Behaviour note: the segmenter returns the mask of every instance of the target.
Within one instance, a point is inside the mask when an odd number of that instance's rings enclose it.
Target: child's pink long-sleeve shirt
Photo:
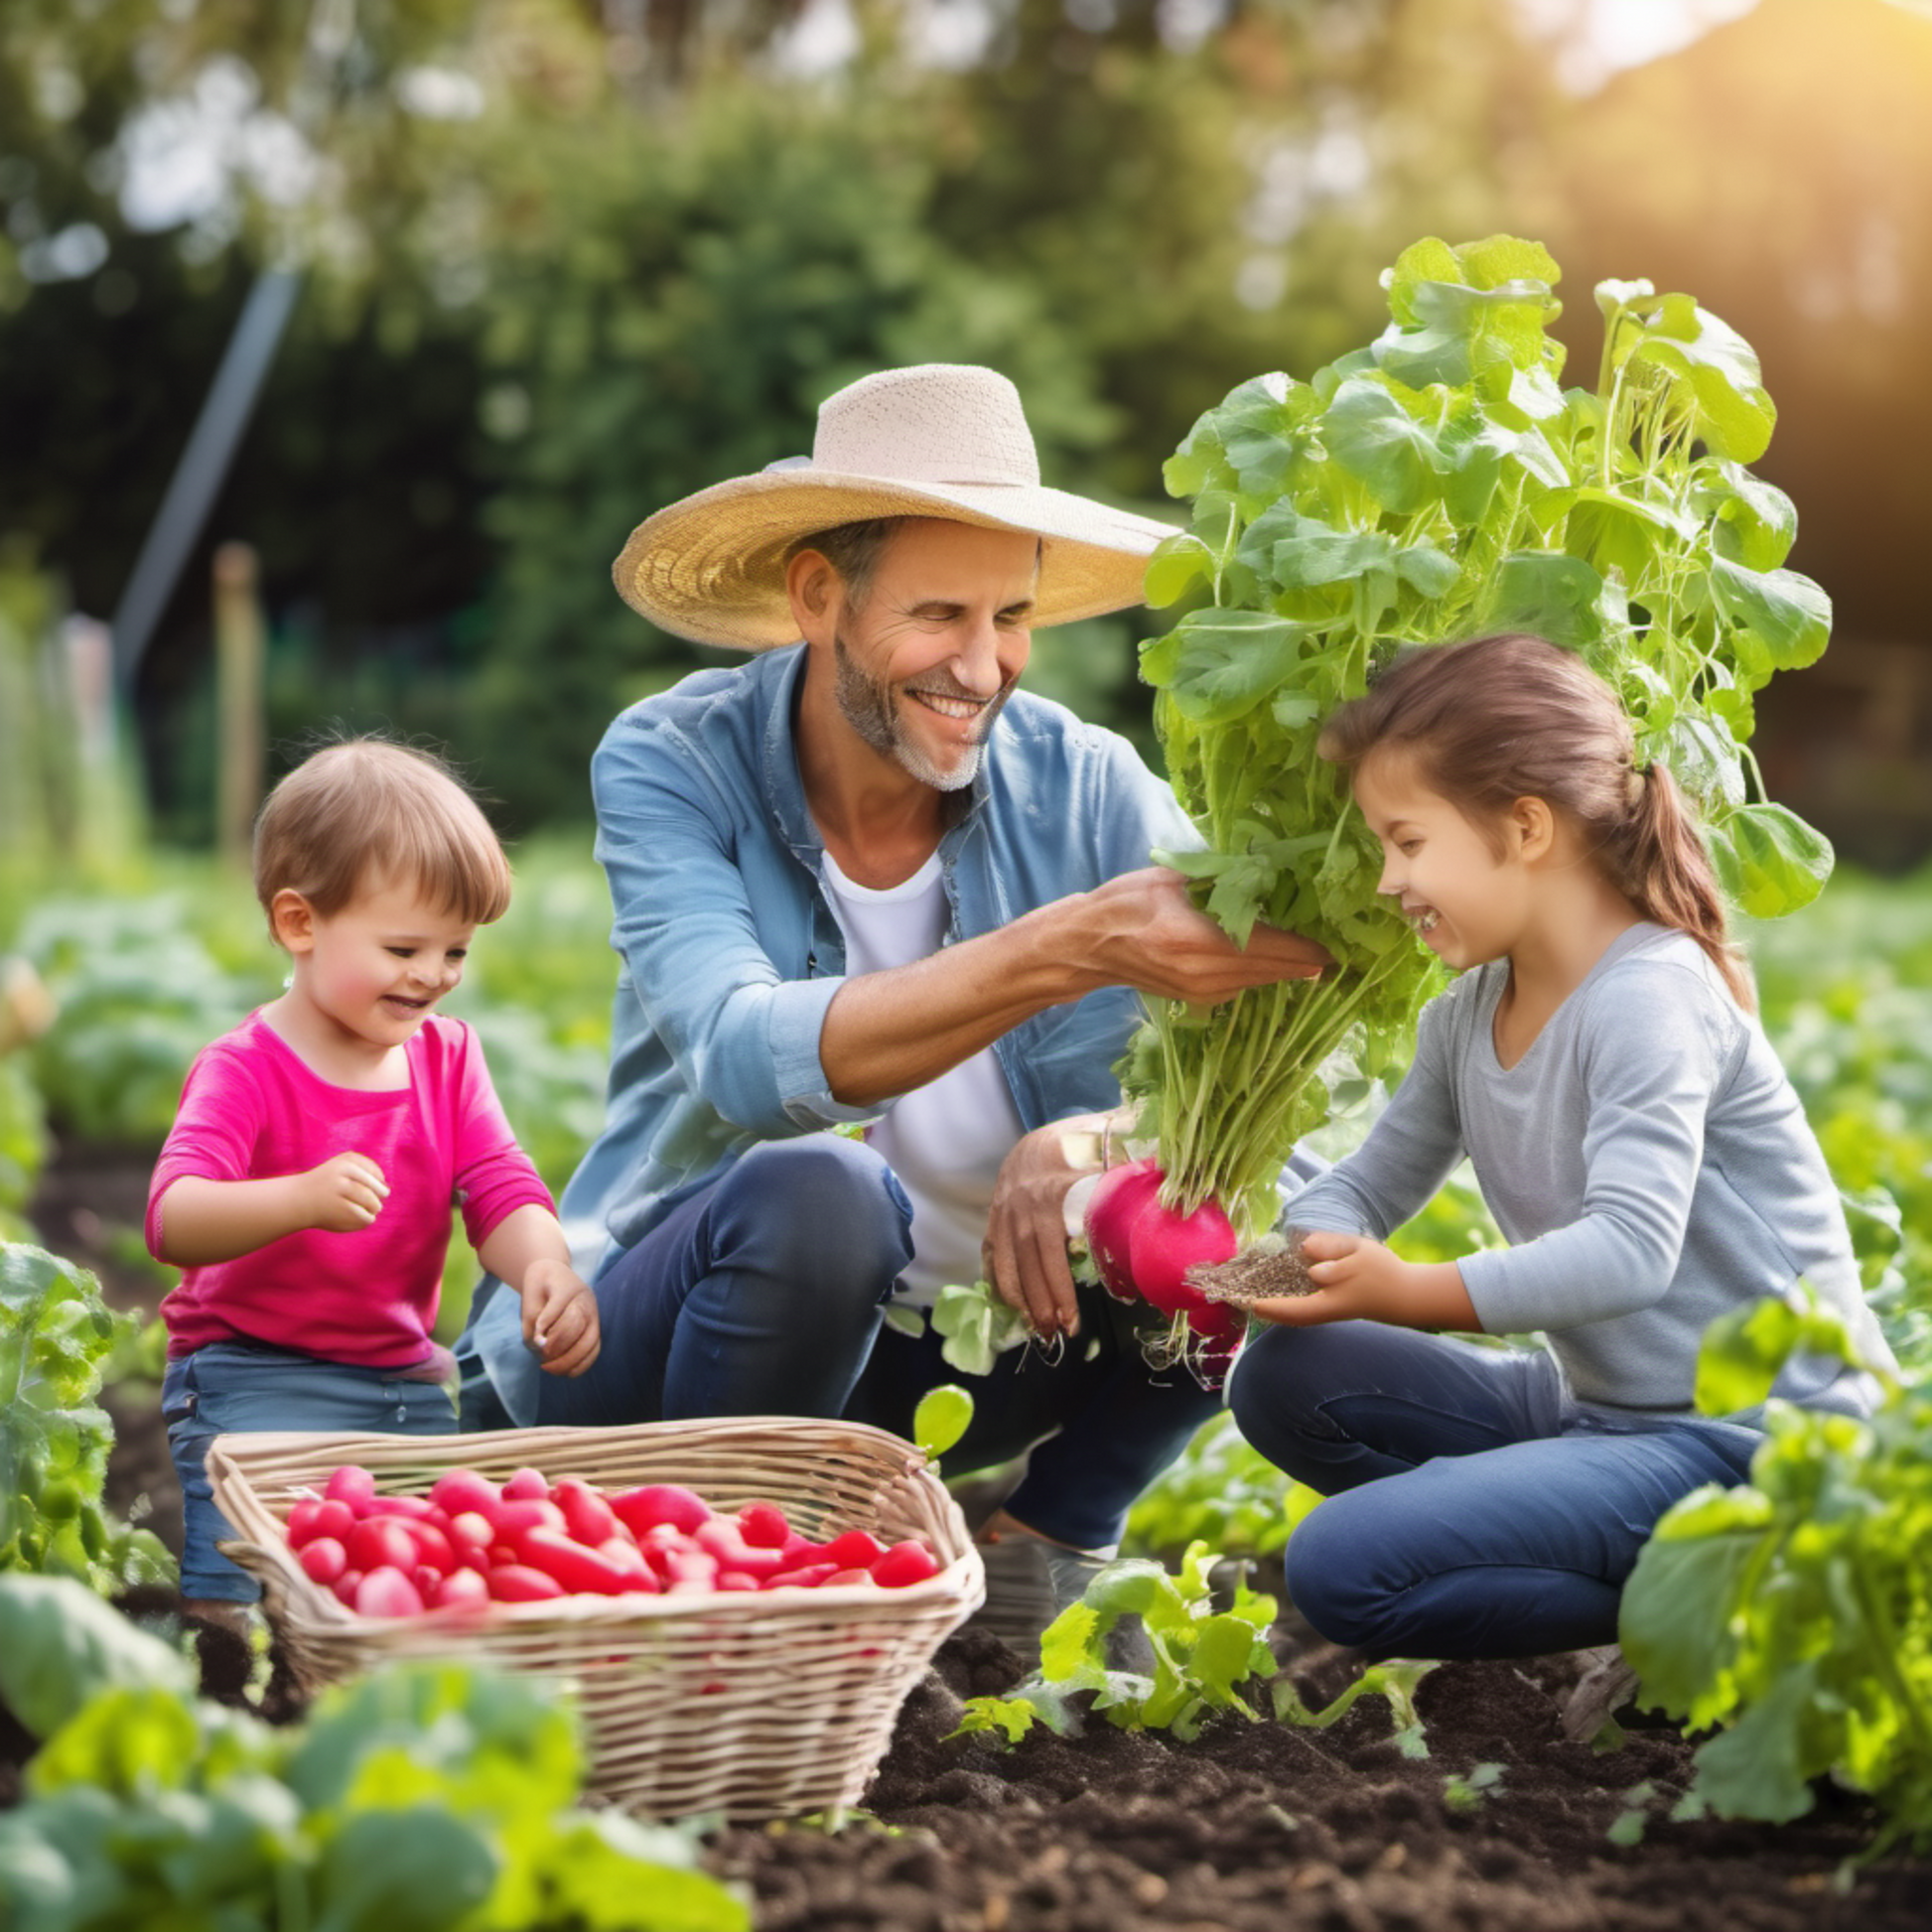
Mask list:
[[[190,1268],[161,1305],[173,1357],[215,1341],[256,1340],[344,1363],[400,1370],[428,1360],[454,1205],[461,1207],[470,1243],[479,1247],[507,1214],[529,1202],[552,1208],[551,1197],[514,1138],[494,1092],[476,1034],[463,1021],[433,1015],[406,1045],[411,1085],[390,1092],[345,1089],[321,1079],[257,1014],[202,1051],[189,1071],[180,1110],[151,1179],[146,1228],[149,1249],[162,1253],[162,1196],[186,1175],[227,1181],[305,1173],[343,1152],[360,1152],[379,1166],[391,1190],[374,1224],[355,1232],[299,1231],[234,1260]]]

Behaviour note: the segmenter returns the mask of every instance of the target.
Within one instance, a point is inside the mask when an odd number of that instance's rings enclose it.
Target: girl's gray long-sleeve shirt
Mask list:
[[[1500,960],[1465,974],[1424,1011],[1413,1067],[1360,1149],[1293,1199],[1294,1225],[1386,1237],[1430,1199],[1465,1152],[1508,1248],[1462,1258],[1461,1275],[1485,1332],[1544,1332],[1579,1403],[1655,1415],[1691,1413],[1697,1350],[1708,1322],[1741,1304],[1788,1291],[1801,1277],[1847,1323],[1870,1366],[1896,1369],[1863,1292],[1840,1197],[1798,1098],[1757,1022],[1735,1005],[1710,957],[1686,934],[1644,922],[1618,937],[1513,1067],[1499,1063],[1492,1023],[1510,968]],[[1871,1377],[1804,1355],[1787,1364],[1772,1394],[1811,1406],[1867,1414],[1876,1391]]]

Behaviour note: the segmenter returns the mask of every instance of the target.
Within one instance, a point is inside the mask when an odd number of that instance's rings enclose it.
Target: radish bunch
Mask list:
[[[1142,1159],[1107,1170],[1089,1198],[1084,1219],[1090,1252],[1103,1285],[1118,1301],[1143,1301],[1174,1318],[1162,1352],[1169,1360],[1180,1359],[1206,1388],[1223,1384],[1247,1327],[1243,1311],[1212,1301],[1186,1280],[1189,1269],[1229,1261],[1241,1245],[1227,1215],[1212,1200],[1183,1215],[1160,1198],[1166,1175],[1154,1160]]]
[[[684,1595],[849,1586],[900,1587],[937,1576],[942,1566],[925,1542],[911,1538],[887,1546],[863,1529],[846,1530],[821,1544],[796,1532],[776,1505],[758,1501],[727,1515],[681,1484],[648,1484],[610,1494],[572,1475],[550,1481],[534,1467],[521,1469],[499,1484],[467,1467],[445,1472],[425,1496],[378,1493],[372,1473],[352,1463],[335,1469],[321,1494],[305,1496],[288,1513],[287,1537],[306,1576],[358,1614],[383,1617],[586,1595]]]

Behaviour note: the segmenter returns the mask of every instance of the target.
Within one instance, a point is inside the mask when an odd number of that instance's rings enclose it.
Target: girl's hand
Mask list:
[[[1405,1262],[1382,1243],[1353,1233],[1317,1232],[1306,1236],[1301,1249],[1315,1291],[1306,1296],[1277,1298],[1257,1304],[1251,1311],[1259,1318],[1283,1325],[1314,1325],[1343,1319],[1374,1319],[1401,1326],[1479,1331],[1481,1325],[1454,1263],[1415,1264]]]
[[[305,1218],[300,1226],[332,1232],[354,1232],[370,1226],[377,1218],[391,1190],[378,1165],[368,1156],[351,1151],[337,1155],[301,1176]]]
[[[595,1292],[564,1262],[544,1257],[530,1263],[521,1285],[523,1339],[539,1352],[545,1372],[573,1377],[583,1374],[597,1358],[602,1344]]]

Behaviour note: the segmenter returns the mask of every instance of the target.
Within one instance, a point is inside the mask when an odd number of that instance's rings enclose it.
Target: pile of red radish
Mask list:
[[[1159,1199],[1165,1173],[1151,1158],[1109,1169],[1100,1178],[1086,1206],[1085,1225],[1091,1256],[1105,1288],[1120,1302],[1143,1301],[1175,1318],[1175,1353],[1207,1388],[1218,1387],[1226,1376],[1248,1324],[1243,1310],[1211,1300],[1185,1280],[1188,1269],[1231,1260],[1241,1245],[1222,1208],[1210,1200],[1183,1216]]]
[[[288,1514],[287,1537],[306,1576],[358,1614],[389,1617],[591,1594],[692,1594],[853,1586],[900,1587],[937,1576],[942,1566],[923,1540],[908,1539],[887,1546],[863,1529],[846,1530],[821,1544],[794,1531],[777,1505],[758,1501],[725,1515],[680,1484],[648,1484],[610,1494],[572,1475],[551,1482],[536,1468],[521,1468],[499,1485],[470,1468],[446,1471],[425,1496],[379,1493],[372,1473],[357,1464],[334,1470],[321,1494],[298,1499]]]

